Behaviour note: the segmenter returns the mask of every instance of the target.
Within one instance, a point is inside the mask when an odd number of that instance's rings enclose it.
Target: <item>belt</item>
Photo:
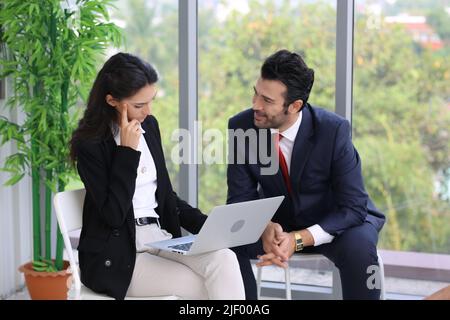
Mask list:
[[[143,217],[135,219],[135,222],[137,226],[140,226],[152,224],[158,224],[158,218],[152,217]]]

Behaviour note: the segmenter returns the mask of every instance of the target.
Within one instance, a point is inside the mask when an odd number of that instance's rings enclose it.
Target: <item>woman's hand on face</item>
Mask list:
[[[127,110],[129,105],[124,104],[121,115],[121,120],[120,127],[121,131],[120,133],[121,145],[132,148],[132,149],[137,150],[141,133],[141,129],[140,124],[138,120],[134,119],[132,121],[128,121]]]

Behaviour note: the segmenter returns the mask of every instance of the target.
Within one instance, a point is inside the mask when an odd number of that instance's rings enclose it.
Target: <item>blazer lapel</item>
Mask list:
[[[303,108],[302,115],[302,121],[295,140],[291,159],[290,172],[290,177],[294,190],[298,192],[297,188],[299,184],[299,181],[311,151],[314,144],[313,140],[314,132],[314,116],[308,104],[307,107]]]

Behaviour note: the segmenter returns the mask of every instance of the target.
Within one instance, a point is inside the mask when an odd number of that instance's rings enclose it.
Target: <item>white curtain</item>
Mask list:
[[[24,280],[23,275],[18,271],[18,267],[22,264],[31,260],[32,246],[32,218],[31,187],[31,180],[27,175],[16,185],[7,187],[3,185],[10,177],[10,173],[0,172],[0,299],[4,299],[13,294],[24,287]],[[18,114],[15,110],[11,111],[4,108],[5,100],[0,100],[0,116],[4,116],[10,120],[15,122],[23,120],[23,115]],[[10,142],[0,147],[0,166],[3,167],[6,158],[17,151],[15,144]]]

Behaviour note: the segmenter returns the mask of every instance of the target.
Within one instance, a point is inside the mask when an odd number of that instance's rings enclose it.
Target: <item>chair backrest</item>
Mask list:
[[[60,230],[63,237],[64,243],[69,260],[76,291],[79,292],[81,288],[81,283],[77,264],[74,257],[72,245],[69,236],[69,232],[82,228],[82,212],[84,200],[86,192],[84,188],[78,190],[66,191],[57,193],[54,197],[53,201],[57,219]]]
[[[58,215],[61,215],[61,217],[64,222],[64,226],[68,232],[73,231],[82,227],[82,213],[84,200],[86,192],[85,189],[81,189],[77,190],[67,191],[57,193],[54,198],[54,204],[57,216],[59,221],[60,220]]]
[[[77,263],[75,259],[73,250],[69,235],[69,232],[82,228],[82,215],[84,200],[86,193],[85,189],[78,189],[80,190],[66,191],[57,193],[54,197],[53,201],[57,219],[69,260],[75,291],[69,295],[72,299],[77,300],[81,299],[81,283],[79,271]],[[84,298],[91,299],[113,299],[104,295],[95,293],[89,290],[85,290],[89,293],[83,293]],[[125,298],[140,300],[156,299],[169,300],[178,299],[177,296],[167,296],[143,297]]]

